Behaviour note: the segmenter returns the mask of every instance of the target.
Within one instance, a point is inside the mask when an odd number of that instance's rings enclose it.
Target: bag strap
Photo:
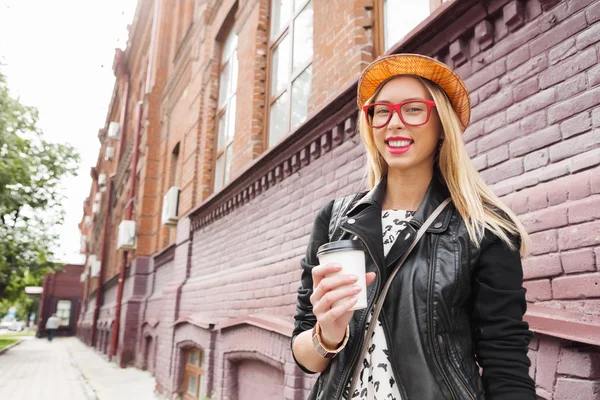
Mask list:
[[[366,338],[371,338],[375,328],[378,324],[376,322],[382,309],[386,295],[393,280],[398,271],[429,227],[451,201],[451,198],[448,198],[442,202],[424,223],[418,231],[413,241],[400,260],[387,280],[382,290],[378,299],[375,304],[373,313],[369,327],[365,335]],[[351,398],[356,386],[357,379],[361,369],[357,367],[353,374],[349,394],[349,398]],[[365,339],[360,352],[359,361],[363,359],[367,350],[369,340]]]

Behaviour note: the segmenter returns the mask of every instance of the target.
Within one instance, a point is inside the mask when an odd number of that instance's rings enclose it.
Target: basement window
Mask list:
[[[203,355],[202,350],[198,348],[191,348],[185,352],[185,357],[186,363],[185,368],[183,389],[184,391],[183,396],[184,400],[196,400],[200,399],[201,378],[204,374],[204,371],[201,367]]]

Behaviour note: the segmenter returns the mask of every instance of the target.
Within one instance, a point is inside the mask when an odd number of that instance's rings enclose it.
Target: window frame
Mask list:
[[[234,24],[230,25],[226,34],[220,44],[219,67],[218,75],[219,77],[219,83],[217,99],[217,110],[215,114],[215,151],[213,167],[212,190],[214,194],[221,191],[230,180],[226,182],[226,173],[228,160],[227,157],[227,151],[233,144],[235,137],[235,127],[236,115],[233,115],[234,127],[234,132],[230,139],[223,144],[222,148],[219,148],[219,137],[220,121],[222,116],[231,110],[232,99],[237,103],[237,94],[239,74],[238,40],[238,36],[234,29]],[[221,103],[222,99],[220,98],[222,81],[220,77],[227,65],[229,69],[233,65],[234,57],[236,58],[235,66],[237,70],[235,74],[236,79],[235,84],[235,90],[230,94],[225,92],[225,96],[229,96]],[[223,63],[223,52],[230,35],[235,35],[235,47],[226,63]],[[220,186],[217,190],[217,163],[222,156],[224,158],[222,182],[220,182]],[[227,125],[227,119],[231,117],[227,114],[225,122]],[[232,73],[229,78],[232,79],[234,75]],[[231,79],[228,84],[234,84]],[[237,104],[234,112],[237,113]],[[233,160],[229,160],[230,164]]]
[[[271,39],[271,23],[269,23],[268,30],[268,40],[267,44],[269,57],[267,69],[266,84],[266,99],[264,119],[265,122],[264,131],[268,133],[263,137],[263,148],[268,150],[272,148],[269,144],[271,134],[270,129],[270,121],[271,107],[284,93],[288,92],[288,103],[286,109],[286,125],[287,131],[280,140],[288,136],[293,132],[291,128],[292,100],[292,89],[294,81],[305,72],[307,68],[311,66],[314,60],[314,38],[312,53],[310,59],[297,69],[296,75],[293,69],[294,41],[294,37],[295,33],[293,27],[295,19],[302,13],[307,6],[309,2],[313,2],[313,11],[314,9],[314,0],[302,0],[303,4],[300,8],[293,7],[291,16],[286,23],[277,37]],[[272,91],[273,57],[274,51],[288,35],[290,36],[291,56],[292,56],[289,79],[284,89],[282,89],[274,94]],[[269,9],[269,22],[272,18],[273,6],[273,0],[270,0]],[[314,10],[312,25],[314,31]]]
[[[173,149],[171,153],[171,168],[169,180],[170,180],[171,184],[168,188],[169,189],[173,186],[178,187],[181,191],[181,186],[180,182],[182,178],[180,172],[181,152],[181,142],[177,142]],[[175,243],[176,239],[177,232],[176,226],[174,227],[166,227],[169,231],[168,236],[169,244]]]
[[[373,15],[374,26],[373,35],[373,57],[375,58],[385,53],[395,45],[393,43],[386,51],[385,40],[385,31],[384,0],[374,0]],[[430,7],[430,15],[434,13],[437,8],[441,6],[445,2],[454,1],[452,0],[428,0]]]
[[[201,348],[196,347],[192,347],[185,350],[184,353],[185,364],[183,381],[182,394],[184,400],[196,400],[200,398],[200,391],[201,377],[204,376],[205,370],[201,367],[204,354]],[[189,383],[189,378],[193,375],[196,379],[196,392],[195,396],[188,391]],[[198,365],[190,364],[189,360],[190,356],[193,351],[198,351]]]
[[[180,159],[181,147],[179,141],[173,148],[171,155],[171,165],[172,167],[170,181],[171,179],[171,187],[176,186],[180,188],[180,184],[181,176],[179,169],[180,169]]]

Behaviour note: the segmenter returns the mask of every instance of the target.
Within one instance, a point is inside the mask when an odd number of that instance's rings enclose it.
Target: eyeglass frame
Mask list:
[[[395,111],[404,125],[413,126],[420,126],[424,125],[429,121],[432,108],[436,106],[435,101],[431,100],[423,100],[419,99],[417,100],[409,100],[399,103],[394,104],[392,103],[374,103],[368,104],[363,106],[363,111],[368,124],[371,128],[378,129],[382,128],[388,125],[392,118],[394,111]],[[401,107],[406,104],[411,103],[423,103],[427,105],[427,116],[425,120],[422,124],[413,124],[407,123],[404,119],[402,115]],[[387,120],[383,125],[373,126],[371,122],[369,122],[369,116],[368,109],[378,105],[385,106],[389,107],[391,111]]]

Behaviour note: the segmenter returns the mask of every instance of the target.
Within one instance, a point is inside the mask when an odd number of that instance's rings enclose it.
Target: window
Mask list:
[[[180,147],[179,143],[177,143],[174,148],[172,152],[171,165],[171,185],[179,187],[180,182],[179,181],[178,171],[179,167],[179,157]]]
[[[215,171],[214,188],[214,192],[218,191],[229,182],[232,157],[232,147],[235,131],[236,101],[236,95],[238,71],[237,46],[237,36],[232,29],[225,40],[222,48],[220,74],[220,84],[217,119],[218,117],[218,138]]]
[[[59,300],[57,304],[57,306],[56,313],[57,317],[61,319],[61,321],[60,325],[63,326],[69,326],[70,324],[71,304],[73,303],[69,300]]]
[[[313,31],[313,8],[312,1],[300,0],[272,0],[270,36],[270,53],[271,57],[270,80],[270,93],[268,102],[269,114],[269,134],[268,147],[271,147],[298,127],[307,118],[308,102],[312,87]]]
[[[430,15],[433,11],[443,3],[450,0],[376,0],[376,13],[375,20],[378,27],[376,31],[377,35],[375,39],[375,50],[378,55],[388,50],[407,35],[411,31]]]
[[[200,389],[201,377],[204,373],[204,371],[201,367],[202,361],[202,351],[196,347],[187,351],[185,355],[186,362],[184,376],[184,383],[183,388],[185,400],[196,400],[200,398]]]
[[[171,186],[175,186],[181,188],[180,184],[179,169],[179,159],[180,145],[178,142],[172,153],[171,164],[171,175],[172,173],[171,182]],[[176,233],[177,235],[176,229],[170,229],[169,236],[169,243],[174,243],[176,240]]]

